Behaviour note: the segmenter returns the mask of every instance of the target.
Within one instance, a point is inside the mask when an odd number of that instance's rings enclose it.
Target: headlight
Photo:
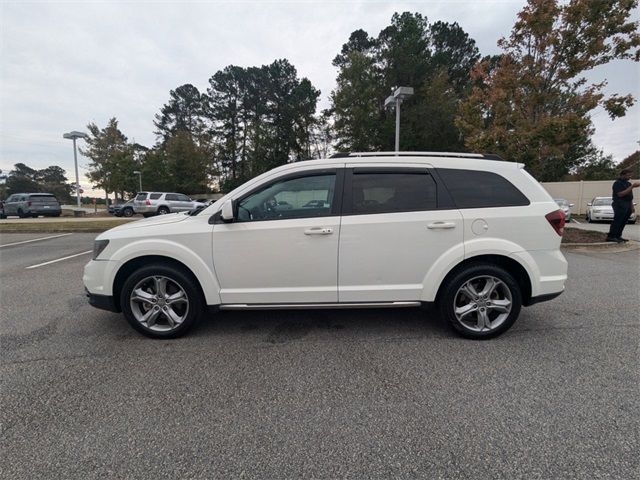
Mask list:
[[[109,240],[95,240],[94,242],[93,255],[93,260],[95,260],[104,250],[107,246],[109,242]]]

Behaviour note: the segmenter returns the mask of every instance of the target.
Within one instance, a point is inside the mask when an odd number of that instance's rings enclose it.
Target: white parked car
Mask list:
[[[565,214],[565,220],[567,223],[571,221],[571,214],[572,216],[571,208],[575,205],[567,200],[562,198],[554,198],[554,200],[563,211]]]
[[[154,192],[139,192],[133,200],[133,209],[135,213],[141,214],[145,217],[156,215],[161,215],[178,212],[183,212],[198,208],[206,207],[205,203],[195,201],[186,195],[178,193]]]
[[[596,221],[612,222],[614,218],[614,214],[612,204],[612,197],[595,197],[587,204],[586,219],[588,223],[598,222]],[[636,214],[634,211],[629,218],[628,223],[632,224],[636,222]],[[635,201],[633,205],[636,205]]]
[[[83,280],[92,306],[123,313],[131,326],[149,337],[168,338],[184,334],[210,309],[245,309],[371,307],[413,307],[436,303],[440,313],[459,334],[472,338],[489,338],[505,332],[515,321],[522,307],[561,295],[567,276],[567,263],[560,250],[565,215],[545,190],[520,165],[477,154],[415,153],[362,153],[288,164],[254,178],[203,210],[141,220],[114,228],[96,237],[93,258],[85,267]]]

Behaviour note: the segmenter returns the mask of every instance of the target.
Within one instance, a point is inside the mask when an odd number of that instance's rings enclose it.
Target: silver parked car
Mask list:
[[[206,206],[206,204],[199,202],[193,200],[186,195],[178,193],[156,192],[139,192],[135,198],[133,204],[133,210],[137,213],[141,214],[146,217],[158,214],[165,214],[188,211],[200,207]]]
[[[613,221],[614,215],[612,204],[612,197],[594,197],[587,205],[586,218],[587,222],[592,223],[598,221],[604,221],[608,222]],[[635,212],[629,217],[628,223],[635,223],[637,217]]]
[[[566,222],[570,222],[571,218],[571,213],[572,215],[571,209],[574,205],[567,200],[562,198],[554,198],[554,200],[563,211],[565,214],[565,220]]]
[[[61,207],[55,196],[50,193],[17,193],[8,197],[4,204],[2,214],[2,219],[11,216],[17,216],[21,218],[44,216],[60,217],[61,213]]]

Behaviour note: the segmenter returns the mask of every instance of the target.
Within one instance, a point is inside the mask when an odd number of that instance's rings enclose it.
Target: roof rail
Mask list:
[[[460,158],[470,158],[505,161],[498,154],[482,154],[474,153],[452,152],[338,152],[329,158],[366,157],[394,157],[415,156],[441,157]]]

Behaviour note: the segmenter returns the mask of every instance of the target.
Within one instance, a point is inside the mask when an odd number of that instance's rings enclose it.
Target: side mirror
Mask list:
[[[231,199],[227,199],[223,204],[221,210],[221,217],[224,222],[231,222],[234,220],[233,207],[233,203]]]
[[[592,204],[590,201],[588,204],[587,202],[587,206],[592,206]]]
[[[571,203],[570,202],[569,207],[574,207],[574,205],[575,204]]]

